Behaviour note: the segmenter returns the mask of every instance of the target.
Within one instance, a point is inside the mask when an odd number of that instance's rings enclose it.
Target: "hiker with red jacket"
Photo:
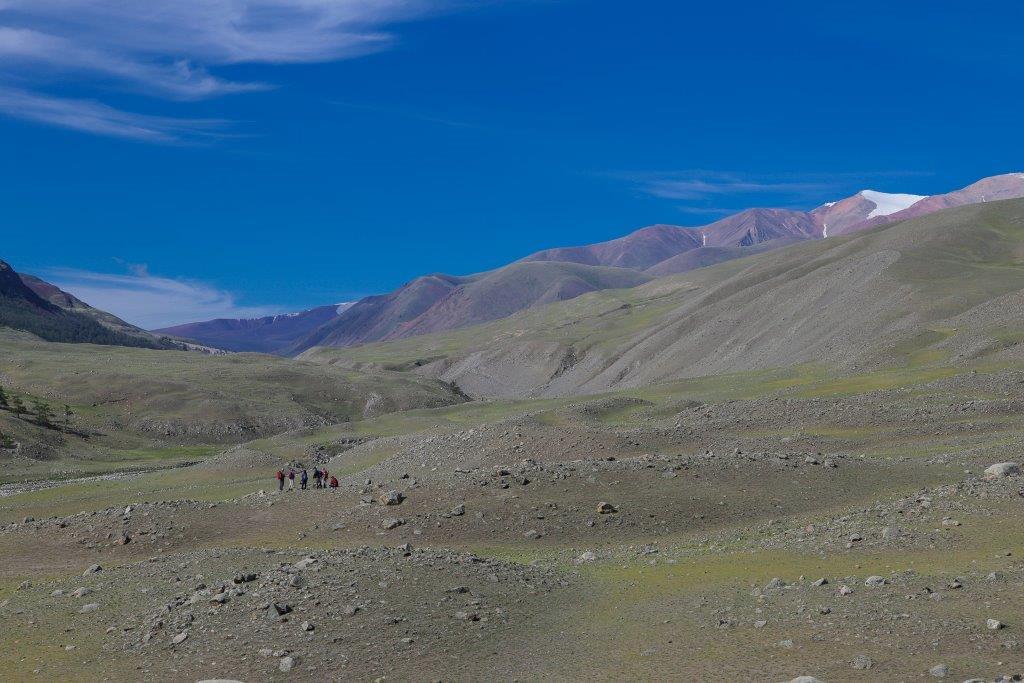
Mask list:
[[[283,491],[284,481],[285,476],[283,470],[278,470],[276,474],[276,478],[278,482],[279,487],[279,491]]]
[[[339,484],[338,480],[335,476],[331,476],[330,479],[330,485],[329,483],[330,488],[338,488]]]

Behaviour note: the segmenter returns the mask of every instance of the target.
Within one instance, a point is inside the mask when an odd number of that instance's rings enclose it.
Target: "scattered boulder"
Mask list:
[[[944,678],[948,676],[950,670],[948,665],[944,664],[939,664],[934,666],[929,669],[929,673],[932,677],[939,678]]]
[[[266,613],[268,618],[275,619],[275,620],[293,611],[290,605],[283,603],[274,602],[269,605]]]
[[[172,644],[177,645],[185,641],[188,637],[188,632],[186,631],[177,634],[171,639]]]
[[[617,513],[618,511],[617,507],[607,502],[602,501],[598,503],[597,510],[598,514],[610,514]]]
[[[865,581],[865,586],[882,586],[888,583],[887,579],[881,576],[873,575],[868,577]]]
[[[402,493],[394,490],[391,490],[379,496],[378,500],[382,505],[391,506],[399,505],[404,501],[405,497]]]
[[[298,657],[294,656],[284,656],[279,661],[279,670],[286,673],[292,671],[293,668],[298,665]]]
[[[988,629],[993,630],[999,630],[1005,627],[1004,623],[996,619],[990,618],[986,620],[986,625]]]
[[[854,656],[852,663],[852,667],[857,670],[867,670],[871,669],[874,663],[871,657],[861,654]]]
[[[385,530],[392,530],[404,524],[404,520],[397,518],[386,518],[382,520],[381,525]]]
[[[100,606],[98,603],[90,603],[85,605],[80,609],[80,613],[84,614],[97,611],[99,610]]]
[[[83,572],[83,576],[88,576],[102,571],[102,567],[97,564],[92,565]]]
[[[991,465],[984,470],[985,477],[989,479],[997,479],[1012,476],[1016,476],[1021,474],[1021,469],[1019,464],[1015,462],[1004,462]]]

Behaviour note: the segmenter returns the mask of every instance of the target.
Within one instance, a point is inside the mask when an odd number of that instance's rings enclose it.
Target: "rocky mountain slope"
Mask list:
[[[817,363],[838,369],[898,363],[914,352],[956,358],[1000,353],[1019,327],[1024,272],[1024,199],[965,206],[842,238],[808,242],[658,280],[631,290],[592,293],[572,301],[523,312],[496,323],[403,341],[348,350],[314,349],[303,358],[358,367],[370,364],[413,368],[420,374],[455,382],[467,393],[478,396],[559,396],[649,385],[671,379]]]

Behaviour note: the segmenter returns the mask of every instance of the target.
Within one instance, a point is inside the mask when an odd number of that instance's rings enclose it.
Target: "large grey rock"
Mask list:
[[[929,674],[934,677],[939,678],[945,678],[949,673],[949,669],[948,665],[944,664],[939,664],[929,669]]]
[[[391,490],[381,495],[378,499],[382,505],[389,506],[400,505],[403,501],[405,497],[403,494],[397,491]]]
[[[1011,476],[1016,476],[1021,474],[1021,469],[1019,464],[1015,462],[1004,462],[994,464],[986,468],[984,471],[986,478],[995,479]]]

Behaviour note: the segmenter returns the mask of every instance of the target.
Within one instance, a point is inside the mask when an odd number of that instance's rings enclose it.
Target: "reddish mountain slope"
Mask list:
[[[528,256],[521,261],[553,261],[577,263],[586,265],[631,268],[642,270],[682,252],[701,246],[701,237],[696,231],[669,225],[656,225],[643,228],[618,239],[584,246],[549,249]]]
[[[651,278],[636,270],[559,262],[523,262],[478,275],[460,278],[438,275],[419,278],[386,295],[366,298],[291,347],[288,352],[294,355],[314,346],[347,346],[366,342],[401,338],[471,325],[503,317],[532,306],[568,299],[596,290],[631,287],[647,282]]]

